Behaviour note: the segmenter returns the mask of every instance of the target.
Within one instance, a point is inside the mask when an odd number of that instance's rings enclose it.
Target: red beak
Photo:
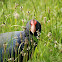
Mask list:
[[[36,30],[36,27],[37,21],[33,19],[33,21],[32,19],[30,25],[31,23],[31,26],[30,31],[34,34]]]

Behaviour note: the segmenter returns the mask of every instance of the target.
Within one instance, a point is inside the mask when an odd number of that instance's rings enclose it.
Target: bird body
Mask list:
[[[6,47],[6,52],[8,52],[8,48],[10,52],[8,53],[11,54],[12,47],[14,49],[14,48],[16,45],[17,42],[19,44],[17,45],[21,44],[21,42],[20,33],[21,33],[23,37],[22,40],[24,43],[25,36],[25,32],[23,31],[17,31],[13,32],[9,32],[0,34],[0,58],[2,54],[2,51],[4,51],[4,46],[5,48],[4,44],[6,44],[7,48]],[[14,50],[13,50],[13,51],[14,51]]]
[[[21,31],[9,32],[0,34],[0,55],[1,59],[0,57],[1,62],[3,62],[2,54],[2,50],[4,53],[4,49],[5,45],[7,46],[6,51],[7,53],[9,48],[9,54],[11,55],[12,48],[13,48],[13,52],[15,52],[15,51],[14,47],[17,46],[18,46],[17,49],[18,49],[20,44],[23,42],[26,42],[25,41],[26,36],[27,37],[29,41],[29,36],[30,38],[29,33],[31,35],[35,34],[33,35],[36,36],[37,36],[37,32],[35,31],[39,30],[41,33],[41,25],[38,21],[34,20],[30,20],[26,25],[26,30],[25,31]],[[24,43],[23,43],[21,47],[21,51],[24,47]],[[33,37],[34,36],[32,36],[32,37]],[[11,56],[10,55],[10,57],[11,57]]]
[[[12,41],[10,40],[12,39],[13,40],[18,38],[20,36],[20,32],[23,34],[25,33],[23,31],[16,31],[14,32],[9,32],[0,34],[0,46],[4,44],[6,42]]]

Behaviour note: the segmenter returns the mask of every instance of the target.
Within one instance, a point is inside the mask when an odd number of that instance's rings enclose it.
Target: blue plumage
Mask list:
[[[5,43],[6,44],[7,42],[7,46],[6,51],[7,53],[9,49],[9,54],[11,58],[11,52],[13,48],[13,56],[15,56],[15,51],[14,47],[15,49],[18,44],[17,50],[18,52],[19,45],[23,42],[25,42],[25,38],[27,37],[29,41],[29,36],[30,38],[29,34],[32,35],[34,34],[30,31],[29,32],[31,25],[30,26],[31,19],[26,25],[26,30],[25,31],[21,31],[9,32],[0,34],[0,58],[1,62],[3,62],[3,58],[2,60],[3,56],[2,58],[2,53],[4,53],[4,49],[3,44]],[[36,32],[38,29],[41,33],[41,24],[37,21],[36,28]],[[20,50],[21,52],[24,47],[24,43],[23,43],[20,48]],[[34,36],[37,36],[37,32],[36,33],[35,31]],[[21,36],[22,34],[22,38]],[[15,58],[14,57],[14,59],[15,59]]]

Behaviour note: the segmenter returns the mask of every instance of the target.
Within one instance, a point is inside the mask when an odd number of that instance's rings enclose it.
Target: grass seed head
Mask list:
[[[23,6],[21,6],[20,8],[21,12],[23,10]]]
[[[39,31],[39,29],[36,31],[37,33],[38,38],[41,34]]]
[[[23,25],[26,21],[26,19],[22,19]]]
[[[31,11],[28,11],[28,15],[30,12]]]
[[[7,46],[6,42],[4,45],[3,43],[4,51],[5,53]]]
[[[28,46],[29,51],[30,50],[30,46]]]
[[[18,47],[19,46],[19,42],[18,44],[17,40],[15,45]]]
[[[36,35],[37,39],[41,39],[39,38],[41,37],[37,36]]]
[[[33,42],[33,39],[31,37],[31,42]]]
[[[50,9],[48,7],[48,12],[50,15]]]
[[[58,44],[58,42],[56,41],[53,42],[56,44]]]
[[[56,43],[54,46],[56,49],[58,47]]]
[[[35,41],[33,45],[35,46],[36,45]]]
[[[22,53],[22,56],[26,56],[26,53]]]
[[[14,61],[14,58],[9,58],[8,61]]]
[[[46,22],[49,23],[51,21],[49,20]]]
[[[47,36],[49,37],[53,35],[52,34],[50,31]]]
[[[6,25],[5,24],[1,24],[0,26],[2,27]]]
[[[25,44],[28,44],[28,38],[25,38]]]
[[[46,17],[44,17],[44,23],[46,23]]]
[[[19,17],[19,15],[16,11],[14,14],[15,19],[18,19]]]
[[[15,2],[15,10],[19,4],[16,4]]]
[[[26,29],[26,27],[22,26],[23,31],[27,30]]]
[[[44,46],[48,45],[46,44],[45,42]]]
[[[22,33],[20,31],[20,37],[22,40],[23,36],[22,38]]]
[[[54,50],[50,49],[50,53],[51,52]]]
[[[27,51],[29,51],[30,50],[30,46],[28,46]]]
[[[30,11],[27,11],[28,15],[30,15]]]

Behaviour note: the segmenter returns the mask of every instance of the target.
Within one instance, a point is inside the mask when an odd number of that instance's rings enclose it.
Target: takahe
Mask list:
[[[3,57],[5,50],[6,47],[6,54],[11,58],[12,51],[13,51],[13,56],[15,56],[15,49],[14,49],[15,47],[18,52],[18,48],[20,48],[19,52],[23,50],[26,37],[28,40],[29,41],[32,36],[33,38],[33,34],[36,38],[37,34],[37,31],[41,32],[41,25],[37,20],[33,19],[29,21],[28,22],[26,25],[26,29],[24,31],[20,31],[10,32],[0,34],[0,62],[3,62]],[[22,47],[19,47],[21,43],[23,44],[20,46]],[[20,59],[22,62],[22,57]],[[15,46],[18,45],[18,47]],[[31,35],[31,36],[30,37],[30,35]],[[23,42],[24,43],[22,43],[22,42]],[[12,50],[12,49],[13,49],[14,50]],[[8,51],[9,51],[9,52],[8,53]],[[15,57],[14,58],[15,60]]]

